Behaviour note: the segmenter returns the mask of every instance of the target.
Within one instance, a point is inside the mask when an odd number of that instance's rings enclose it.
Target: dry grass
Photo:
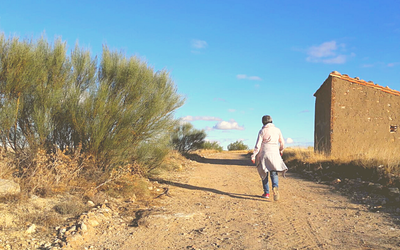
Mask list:
[[[40,211],[35,211],[37,212],[30,213],[26,213],[20,214],[20,218],[21,224],[30,225],[30,224],[34,224],[40,226],[44,230],[49,230],[62,223],[63,219],[55,212],[51,211],[44,213]]]
[[[379,150],[372,150],[366,151],[363,155],[356,157],[349,157],[351,161],[358,162],[364,166],[367,167],[373,167],[380,166],[385,168],[386,172],[390,173],[397,174],[399,173],[400,161],[400,152],[391,150],[384,148],[383,148]]]
[[[79,182],[82,176],[81,173],[92,169],[94,164],[92,158],[83,156],[79,154],[79,150],[76,151],[77,153],[69,155],[64,151],[57,149],[55,153],[48,154],[43,150],[39,150],[31,161],[24,161],[26,164],[18,164],[17,166],[20,183],[23,191],[30,195],[34,194],[43,197],[50,196],[59,193],[69,192],[75,189],[79,189],[79,185],[87,182]]]
[[[400,165],[400,153],[392,150],[384,149],[378,151],[376,150],[374,151],[370,150],[365,152],[361,155],[356,155],[339,158],[330,157],[325,155],[314,152],[313,147],[304,148],[298,147],[293,148],[286,148],[284,152],[284,156],[286,160],[296,159],[300,161],[308,163],[312,163],[324,161],[331,161],[339,164],[353,162],[353,163],[358,162],[357,163],[366,167],[373,167],[377,165],[383,165],[390,166],[393,168]]]
[[[68,199],[68,200],[61,202],[57,204],[53,207],[53,210],[59,214],[64,215],[70,215],[73,217],[80,215],[82,213],[88,209],[87,205],[84,204],[82,200],[76,199]]]
[[[117,198],[121,198],[126,199],[134,197],[140,200],[148,200],[151,196],[150,192],[148,188],[148,184],[147,180],[141,177],[137,176],[129,175],[125,175],[117,180],[109,183],[98,190],[110,197]]]
[[[12,175],[15,171],[15,166],[13,163],[12,158],[8,155],[7,154],[4,149],[0,147],[0,178],[3,179],[11,179],[12,177]]]
[[[222,152],[214,149],[198,149],[200,150],[196,150],[193,152],[191,153],[195,153],[202,156],[213,154],[217,153],[221,153]]]
[[[154,172],[152,173],[156,175],[159,174],[163,171],[182,171],[186,166],[188,161],[182,154],[175,150],[171,150],[173,151],[170,151],[163,161],[162,165],[159,172]]]
[[[136,201],[140,204],[151,204],[162,191],[145,177],[141,171],[143,166],[131,165],[120,167],[115,167],[108,172],[97,166],[93,157],[77,153],[73,154],[58,150],[51,155],[40,149],[34,156],[28,154],[18,157],[14,154],[8,155],[0,149],[0,178],[11,179],[20,184],[21,188],[21,194],[0,197],[0,242],[14,238],[25,243],[26,237],[31,237],[24,232],[33,224],[37,227],[33,237],[44,239],[51,239],[55,226],[61,226],[67,222],[69,218],[74,218],[90,209],[87,204],[89,200],[97,204],[103,204],[106,200],[117,202]],[[178,152],[173,151],[164,159],[162,171],[181,171],[191,162]],[[136,206],[132,206],[131,211],[134,216]]]
[[[74,155],[57,149],[54,153],[48,154],[43,150],[39,150],[34,156],[24,155],[6,155],[4,151],[0,151],[0,178],[11,179],[18,183],[21,187],[21,193],[17,195],[7,196],[0,197],[0,206],[5,205],[5,213],[14,212],[19,215],[15,217],[8,216],[7,225],[11,227],[21,228],[17,225],[36,224],[45,228],[51,227],[60,222],[62,217],[67,216],[73,217],[83,212],[87,209],[85,202],[92,198],[94,202],[104,202],[108,195],[112,193],[119,197],[127,197],[137,192],[144,195],[145,191],[141,191],[138,189],[147,190],[141,185],[135,189],[131,177],[136,175],[135,166],[128,166],[125,168],[116,168],[111,171],[107,172],[97,166],[93,157],[80,154],[78,149]],[[45,203],[52,200],[57,197],[68,197],[72,195],[74,199],[65,200],[54,205],[50,208],[42,209],[24,209],[19,212],[19,208],[29,207],[32,202],[40,200]],[[13,207],[18,208],[10,211]]]
[[[306,170],[317,170],[326,173],[331,171],[335,171],[344,176],[355,176],[356,173],[360,177],[374,178],[376,180],[385,180],[385,184],[391,185],[400,181],[400,155],[395,152],[384,149],[377,151],[367,151],[363,154],[339,158],[328,157],[322,154],[316,153],[312,147],[306,148],[289,148],[285,149],[283,157],[285,161],[289,163],[292,162],[296,163],[296,169],[300,166]]]
[[[324,161],[329,161],[333,159],[322,154],[315,153],[313,147],[304,148],[300,147],[295,147],[293,148],[287,148],[284,150],[284,154],[283,156],[286,161],[296,160],[307,163],[312,163]]]

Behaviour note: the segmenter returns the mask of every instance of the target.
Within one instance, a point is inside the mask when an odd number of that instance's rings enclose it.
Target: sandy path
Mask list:
[[[400,249],[400,229],[388,215],[370,212],[362,205],[353,203],[345,197],[336,192],[333,187],[304,180],[289,172],[286,179],[279,176],[281,200],[276,202],[271,199],[267,200],[259,197],[262,193],[261,182],[256,170],[243,154],[221,153],[209,156],[205,163],[197,163],[194,168],[178,177],[169,177],[163,185],[168,186],[170,197],[166,196],[160,197],[158,205],[141,213],[136,222],[138,226],[129,228],[124,233],[102,238],[97,245],[92,243],[93,249],[291,249]],[[109,242],[106,248],[104,242]]]

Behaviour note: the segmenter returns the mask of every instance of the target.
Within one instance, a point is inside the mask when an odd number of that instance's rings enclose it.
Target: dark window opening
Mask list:
[[[399,126],[395,125],[390,125],[390,132],[392,133],[397,132],[397,127]]]

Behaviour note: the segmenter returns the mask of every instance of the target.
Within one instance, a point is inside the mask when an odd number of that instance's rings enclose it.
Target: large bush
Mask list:
[[[186,124],[178,125],[176,126],[172,135],[172,141],[173,147],[177,150],[182,153],[187,153],[194,150],[200,149],[203,145],[206,134],[204,130],[198,130],[194,128],[192,124],[188,123],[184,123]]]
[[[149,161],[148,150],[156,150],[160,156],[164,154],[149,145],[156,145],[157,140],[165,137],[174,128],[173,112],[183,104],[183,99],[177,94],[174,84],[166,71],[155,71],[144,62],[135,57],[128,57],[105,46],[101,57],[92,56],[88,50],[75,46],[70,55],[67,54],[67,43],[57,39],[52,45],[44,37],[37,40],[22,40],[16,37],[7,39],[4,34],[0,34],[0,143],[7,149],[11,148],[16,154],[33,155],[40,149],[44,149],[48,152],[55,152],[56,148],[72,153],[77,150],[92,155],[103,169],[129,164],[143,156],[145,161]]]
[[[212,150],[216,150],[220,152],[223,151],[223,147],[220,145],[218,144],[220,143],[213,141],[215,142],[206,141],[202,144],[201,148],[203,149]]]
[[[243,141],[235,141],[237,142],[230,143],[227,147],[228,151],[241,150],[247,150],[249,149],[248,146],[243,143]]]

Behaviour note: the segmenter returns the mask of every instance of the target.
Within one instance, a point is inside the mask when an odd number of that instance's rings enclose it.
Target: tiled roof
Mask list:
[[[361,79],[361,81],[357,76],[356,78],[352,78],[345,74],[340,74],[339,72],[335,71],[334,71],[330,73],[330,76],[340,78],[340,79],[366,86],[374,88],[382,91],[388,93],[395,95],[400,96],[400,92],[396,90],[390,89],[389,87],[385,87],[375,84],[374,83],[370,81],[368,82],[364,80]]]

